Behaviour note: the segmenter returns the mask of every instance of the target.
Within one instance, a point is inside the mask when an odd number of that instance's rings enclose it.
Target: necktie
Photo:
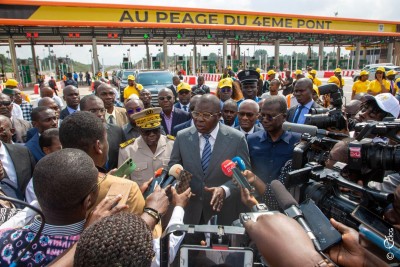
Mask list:
[[[250,134],[246,133],[245,135],[246,141],[248,136]]]
[[[303,105],[300,105],[297,110],[296,116],[295,117],[293,121],[293,123],[297,123],[302,110],[304,107]]]
[[[203,134],[202,136],[206,141],[202,154],[202,155],[201,163],[202,167],[204,173],[208,167],[211,156],[211,146],[209,140],[209,138],[212,136],[209,134]]]
[[[184,111],[187,111],[187,106],[185,104],[183,107]]]
[[[109,118],[109,122],[110,124],[114,124],[114,122],[113,115],[110,115]]]

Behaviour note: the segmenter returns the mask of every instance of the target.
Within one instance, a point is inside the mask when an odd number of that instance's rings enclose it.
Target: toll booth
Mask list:
[[[29,65],[20,65],[18,68],[20,75],[23,84],[27,84],[32,82],[31,73],[30,74],[30,69]],[[23,64],[24,61],[21,61],[21,64]]]
[[[318,68],[318,60],[314,59],[309,59],[306,61],[306,65],[309,66],[313,67],[312,68],[317,70]]]
[[[235,73],[238,72],[238,71],[240,67],[240,60],[232,60],[232,66],[231,64],[232,69]]]
[[[256,68],[260,67],[259,64],[259,60],[253,59],[251,60],[250,60],[248,68],[252,68],[256,69]]]
[[[367,66],[368,62],[367,64],[367,60],[363,59],[360,59],[359,68],[360,69],[364,68],[366,64]]]
[[[202,64],[202,68],[203,72],[208,73],[216,73],[217,64],[216,61],[210,60],[204,60],[200,63]]]
[[[323,62],[323,69],[325,69],[334,70],[337,66],[336,59],[329,59],[329,63],[327,59],[324,59]]]
[[[279,60],[279,70],[282,71],[283,71],[284,67],[284,60],[282,59],[283,60]],[[270,66],[274,66],[275,64],[275,59],[271,59],[269,62]]]
[[[153,69],[160,69],[161,63],[160,65],[160,61],[154,61],[152,62],[153,64]]]
[[[130,62],[128,57],[123,57],[122,66],[123,69],[132,69],[133,67],[132,62]]]

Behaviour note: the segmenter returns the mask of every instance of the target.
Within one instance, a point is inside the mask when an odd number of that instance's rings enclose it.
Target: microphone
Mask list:
[[[168,178],[166,175],[165,177],[160,183],[161,188],[165,188],[169,185],[173,185],[178,179],[179,181],[179,175],[180,173],[183,169],[182,165],[178,164],[174,164],[170,169],[168,173],[169,174]]]
[[[342,133],[338,133],[329,131],[323,129],[319,129],[315,126],[311,125],[297,124],[296,123],[284,122],[282,126],[282,129],[286,131],[299,133],[303,134],[306,133],[312,136],[323,137],[325,137],[324,136],[333,138],[338,137],[350,137],[347,135]]]
[[[246,166],[243,160],[239,156],[235,156],[237,157],[232,158],[232,160],[241,171],[242,171],[246,170]]]
[[[299,209],[297,201],[296,201],[281,182],[277,180],[273,180],[271,183],[271,188],[274,193],[276,199],[281,209],[283,209],[286,215],[296,220],[300,224],[307,234],[313,243],[316,250],[321,252],[321,247],[318,241],[308,224],[305,220],[302,211]]]
[[[223,162],[222,161],[221,167],[222,171],[225,175],[229,177],[233,177],[237,182],[237,183],[243,187],[248,189],[251,193],[254,189],[243,175],[240,170],[236,167],[236,165],[233,161],[228,159]]]
[[[161,167],[155,172],[153,181],[151,183],[147,189],[143,194],[144,198],[147,198],[154,190],[157,184],[159,184],[160,185],[162,181],[166,179],[168,175],[168,170],[165,169]]]

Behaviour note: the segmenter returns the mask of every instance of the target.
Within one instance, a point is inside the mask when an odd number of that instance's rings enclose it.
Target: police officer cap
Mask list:
[[[237,75],[238,78],[242,84],[251,83],[257,83],[260,77],[260,75],[257,71],[253,70],[244,70],[240,72]]]

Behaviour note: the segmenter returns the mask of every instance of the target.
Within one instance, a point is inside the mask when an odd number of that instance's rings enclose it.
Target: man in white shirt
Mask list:
[[[261,98],[267,98],[274,95],[278,95],[283,97],[285,96],[281,93],[283,92],[279,90],[279,88],[281,84],[279,80],[277,79],[273,79],[270,83],[269,90],[270,91],[263,94],[262,94]]]

